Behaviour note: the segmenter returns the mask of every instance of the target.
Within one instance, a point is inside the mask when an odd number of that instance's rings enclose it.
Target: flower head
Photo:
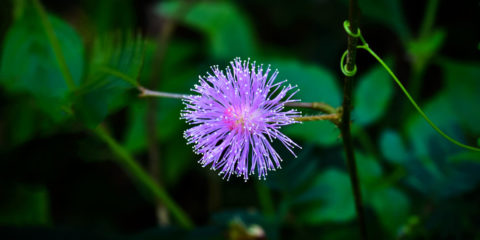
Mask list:
[[[259,179],[266,176],[268,171],[280,168],[281,158],[271,145],[276,138],[295,156],[292,148],[298,145],[278,130],[283,126],[295,123],[294,117],[299,117],[300,113],[295,110],[282,111],[285,103],[299,101],[291,99],[298,90],[289,93],[295,86],[282,86],[287,80],[275,83],[275,79],[278,74],[277,69],[269,76],[271,70],[269,66],[264,72],[262,65],[258,66],[253,63],[236,58],[225,71],[219,70],[218,66],[211,67],[213,73],[207,73],[207,76],[199,76],[199,84],[194,86],[193,91],[199,94],[186,97],[183,101],[186,106],[180,116],[193,126],[183,133],[189,144],[193,143],[195,153],[203,155],[199,161],[204,167],[210,165],[213,170],[220,170],[219,175],[229,179],[232,173],[247,180],[249,175],[258,172]]]

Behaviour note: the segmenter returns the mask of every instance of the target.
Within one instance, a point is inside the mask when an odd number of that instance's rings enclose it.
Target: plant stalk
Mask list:
[[[113,138],[110,135],[103,126],[100,126],[94,130],[94,133],[109,146],[112,152],[116,155],[116,159],[133,178],[150,192],[157,200],[161,200],[166,207],[178,221],[181,226],[186,229],[191,229],[194,227],[193,223],[186,213],[180,208],[164,189],[155,182],[148,173],[143,170],[142,168],[127,150]]]
[[[364,210],[361,193],[360,186],[354,151],[351,132],[351,123],[352,97],[352,89],[354,76],[345,76],[344,81],[344,89],[343,102],[342,106],[343,110],[340,126],[349,174],[355,201],[355,207],[357,215],[357,220],[359,225],[361,238],[363,240],[367,240],[367,234]],[[346,57],[346,69],[349,71],[353,71],[355,67],[358,38],[354,37],[349,34],[348,37],[348,53]],[[357,0],[349,0],[349,14],[350,30],[353,34],[358,32],[359,12]]]

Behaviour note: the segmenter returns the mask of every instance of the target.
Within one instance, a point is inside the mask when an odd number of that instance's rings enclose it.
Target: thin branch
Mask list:
[[[357,219],[359,224],[361,239],[366,240],[367,238],[367,232],[361,193],[355,157],[350,126],[351,122],[352,96],[352,91],[354,76],[354,74],[350,75],[345,75],[344,82],[344,90],[342,107],[343,111],[340,126],[349,174],[355,201],[355,206],[357,214]],[[356,57],[358,37],[354,37],[353,34],[348,34],[348,43],[346,61],[346,70],[348,71],[355,72],[356,66]],[[358,19],[359,15],[358,2],[357,0],[349,0],[349,12],[350,32],[356,34],[358,33]]]
[[[336,113],[337,111],[337,109],[336,109],[330,105],[320,102],[288,102],[290,103],[286,103],[283,105],[287,107],[300,108],[306,108],[316,110],[318,110],[322,112],[330,114],[332,113]]]
[[[326,113],[330,114],[339,112],[339,109],[337,109],[325,103],[319,102],[291,102],[283,104],[286,107],[299,108],[303,108],[317,110]],[[190,95],[184,94],[172,93],[156,91],[148,89],[142,86],[138,86],[138,90],[140,91],[139,97],[154,97],[167,98],[182,99],[187,97]]]
[[[140,92],[139,96],[142,97],[154,97],[167,98],[182,99],[188,96],[189,95],[183,94],[182,94],[163,92],[150,90],[141,86],[139,86],[138,89]]]
[[[306,116],[298,117],[294,118],[294,120],[302,122],[311,121],[318,121],[327,120],[337,125],[340,123],[341,116],[342,115],[337,113],[334,113],[330,114],[318,115],[310,116]]]

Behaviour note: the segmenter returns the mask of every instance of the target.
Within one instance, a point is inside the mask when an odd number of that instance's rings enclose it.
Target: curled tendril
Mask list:
[[[345,76],[351,77],[355,75],[357,71],[357,67],[355,64],[352,70],[348,70],[348,69],[345,63],[344,65],[345,57],[347,56],[348,52],[348,50],[346,50],[343,54],[341,58],[340,67],[340,68],[342,72]]]
[[[343,24],[345,30],[347,34],[355,38],[357,38],[361,36],[361,33],[359,28],[357,28],[357,33],[353,34],[350,28],[350,22],[347,20],[345,20]]]
[[[395,82],[400,88],[410,102],[417,111],[427,122],[433,129],[443,137],[452,143],[458,146],[469,150],[476,151],[480,151],[480,148],[475,147],[464,144],[456,140],[449,136],[441,130],[435,125],[414,100],[413,98],[406,89],[393,72],[388,66],[369,46],[363,37],[361,33],[359,28],[357,28],[357,32],[354,34],[350,29],[350,23],[347,19],[344,23],[344,29],[348,35],[356,38],[360,38],[362,45],[358,45],[357,48],[366,50],[368,52],[379,62],[394,80]],[[342,55],[341,62],[341,67],[342,73],[347,76],[351,76],[355,75],[356,71],[356,65],[352,71],[348,71],[343,63],[344,63],[344,57],[348,54],[348,50]],[[353,73],[353,75],[348,75]]]

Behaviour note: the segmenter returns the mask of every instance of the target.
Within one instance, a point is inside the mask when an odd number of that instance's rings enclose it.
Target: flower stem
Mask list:
[[[316,110],[329,114],[337,113],[339,109],[337,109],[332,106],[325,103],[319,102],[289,102],[284,104],[285,107],[299,108],[303,108]],[[184,94],[172,93],[166,92],[156,91],[148,89],[142,86],[138,86],[138,90],[140,91],[139,97],[156,97],[165,98],[182,99],[187,97],[190,95]]]
[[[148,189],[155,198],[162,201],[165,206],[178,221],[183,228],[187,229],[192,229],[194,226],[192,221],[178,205],[174,201],[165,190],[161,187],[147,174],[126,149],[121,146],[116,140],[112,138],[103,126],[101,126],[94,130],[94,133],[109,146],[112,151],[117,157],[118,162],[122,165],[127,172],[147,189]]]
[[[288,102],[290,103],[286,103],[283,105],[287,107],[300,108],[307,108],[315,110],[318,110],[322,112],[330,114],[338,112],[337,111],[337,109],[325,103],[319,102]]]
[[[150,90],[144,87],[140,86],[139,85],[138,89],[140,92],[139,96],[142,97],[154,97],[167,98],[182,99],[188,96],[189,95],[183,94],[182,94],[163,92]]]
[[[367,232],[361,193],[355,157],[350,126],[351,126],[350,121],[352,105],[352,89],[354,77],[354,74],[346,74],[344,80],[344,91],[342,108],[343,112],[341,119],[340,126],[346,158],[350,179],[354,196],[356,213],[357,213],[357,219],[360,229],[361,239],[366,240],[367,238]],[[357,47],[358,38],[348,34],[348,43],[346,61],[346,70],[350,72],[355,72],[356,68],[355,66]],[[358,15],[359,13],[357,0],[349,0],[349,13],[350,31],[354,33],[358,33]]]
[[[333,113],[331,114],[317,115],[311,116],[307,116],[297,117],[293,119],[296,121],[304,122],[309,121],[313,121],[328,120],[332,122],[337,125],[339,124],[341,118],[341,114]]]

